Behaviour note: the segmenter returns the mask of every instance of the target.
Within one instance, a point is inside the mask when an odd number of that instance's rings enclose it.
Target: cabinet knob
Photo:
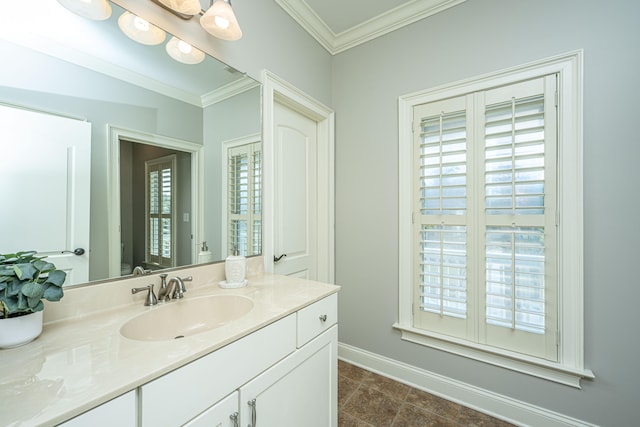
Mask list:
[[[239,427],[238,420],[238,412],[236,412],[232,414],[231,413],[230,418],[232,422],[233,427]]]
[[[320,314],[319,318],[322,322],[326,322],[327,318],[327,315],[325,314],[321,315]]]

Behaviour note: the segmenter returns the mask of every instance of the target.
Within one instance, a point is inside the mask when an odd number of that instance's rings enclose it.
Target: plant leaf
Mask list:
[[[15,312],[23,311],[27,311],[28,307],[29,309],[27,298],[21,293],[20,292],[17,296],[17,306]]]
[[[11,297],[9,298],[4,299],[3,297],[2,302],[6,309],[6,314],[8,315],[16,312],[19,311],[18,306],[18,298],[16,297]]]
[[[12,281],[8,282],[7,290],[7,294],[10,296],[16,296],[21,294],[21,282],[17,277],[13,277]]]
[[[59,301],[63,296],[63,292],[62,288],[54,285],[45,285],[45,290],[43,296],[46,300],[51,301]]]
[[[38,260],[34,262],[33,261],[33,266],[42,273],[47,273],[51,271],[55,270],[55,265],[51,263],[42,260]]]
[[[22,292],[26,297],[31,298],[35,298],[40,299],[43,295],[45,290],[43,285],[39,283],[35,282],[28,282],[22,286]]]
[[[32,310],[40,303],[41,299],[36,297],[28,297],[27,300],[29,308]]]
[[[55,285],[56,286],[61,287],[66,279],[66,274],[64,271],[60,270],[54,270],[49,273],[47,279],[46,278],[46,283]]]
[[[38,302],[35,306],[31,307],[31,311],[34,312],[42,311],[44,308],[44,303],[40,300],[38,300]]]
[[[38,271],[35,266],[29,263],[22,263],[20,264],[15,264],[13,267],[17,277],[21,280],[31,280],[35,277],[37,277]]]

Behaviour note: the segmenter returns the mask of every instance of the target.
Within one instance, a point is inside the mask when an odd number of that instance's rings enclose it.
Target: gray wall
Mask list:
[[[636,266],[640,231],[637,220],[640,207],[638,196],[640,144],[636,129],[638,107],[640,58],[638,54],[640,2],[633,0],[607,2],[568,0],[469,0],[463,4],[333,57],[333,104],[336,114],[336,282],[343,286],[339,297],[340,341],[356,347],[595,424],[610,426],[637,426],[640,379],[636,369],[640,354],[635,325],[640,289]],[[586,366],[596,374],[595,381],[584,381],[582,390],[556,384],[402,341],[391,325],[398,319],[398,136],[397,99],[402,95],[578,49],[584,49],[584,258]]]

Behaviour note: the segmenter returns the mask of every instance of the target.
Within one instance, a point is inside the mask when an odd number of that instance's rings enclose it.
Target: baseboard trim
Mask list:
[[[373,353],[342,343],[338,343],[338,355],[339,359],[408,385],[428,392],[495,417],[520,426],[570,427],[597,427],[592,424],[502,395],[474,386]]]

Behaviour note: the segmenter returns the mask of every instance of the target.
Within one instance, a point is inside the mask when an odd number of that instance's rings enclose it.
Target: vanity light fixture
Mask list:
[[[197,64],[203,61],[205,57],[204,52],[200,51],[189,44],[181,40],[176,37],[172,37],[165,47],[168,54],[174,59],[185,64]]]
[[[147,45],[157,45],[161,43],[165,40],[166,34],[163,30],[157,27],[145,20],[132,13],[127,11],[122,14],[118,19],[118,25],[125,35],[137,42]]]
[[[58,0],[59,3],[66,8],[76,14],[92,20],[106,20],[112,15],[112,9],[110,3],[106,0]]]
[[[230,0],[215,0],[213,4],[200,19],[201,25],[207,32],[216,37],[225,40],[239,40],[243,35],[231,6]]]

